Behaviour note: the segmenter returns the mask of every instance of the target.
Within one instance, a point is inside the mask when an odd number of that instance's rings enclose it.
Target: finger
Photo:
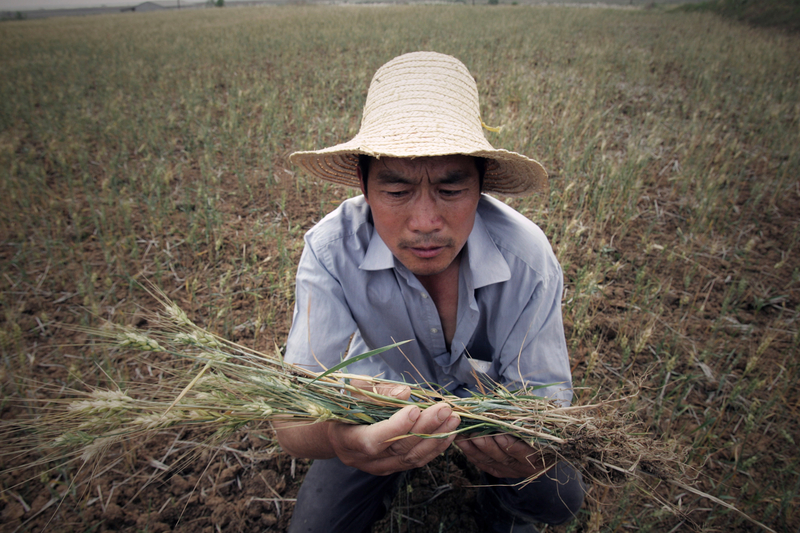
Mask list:
[[[342,444],[350,450],[356,450],[369,457],[377,457],[386,451],[392,444],[395,437],[408,434],[420,416],[422,411],[415,405],[405,407],[397,412],[388,419],[374,424],[353,427],[343,436],[348,440]]]
[[[452,414],[452,410],[447,404],[437,404],[422,411],[419,417],[408,433],[419,435],[431,435],[443,433],[448,433],[456,428],[460,421],[457,416]],[[391,453],[398,455],[404,455],[424,441],[439,440],[437,439],[426,439],[414,436],[408,436],[393,443],[391,447]]]
[[[379,394],[403,400],[407,400],[410,398],[411,390],[409,386],[397,384],[385,383],[380,383],[375,388],[375,392]]]
[[[448,404],[440,403],[425,409],[410,431],[419,434],[434,434],[446,432],[440,428],[453,415],[452,409]]]
[[[373,456],[366,468],[360,467],[364,470],[377,475],[384,475],[395,472],[403,471],[423,466],[443,452],[453,441],[456,435],[450,435],[445,438],[424,438],[409,436],[394,442],[383,452]],[[456,429],[461,420],[455,415],[451,415],[440,425],[436,428],[435,433],[449,433]],[[409,446],[414,441],[415,445]],[[426,423],[421,424],[425,427]]]
[[[350,395],[355,398],[362,400],[368,401],[370,399],[366,395],[358,391],[363,390],[373,392],[374,385],[370,382],[366,380],[351,378],[349,381],[349,385],[360,390],[353,391],[349,389],[343,392]]]
[[[360,389],[372,391],[375,384],[365,376],[365,379],[355,378],[350,378],[349,384]]]
[[[546,464],[543,453],[539,450],[533,448],[522,440],[505,435],[499,435],[494,438],[498,448],[508,455],[515,458],[520,463],[529,465],[534,468],[539,469],[545,468]]]
[[[502,478],[512,478],[527,477],[529,469],[510,456],[498,456],[497,452],[498,448],[492,437],[478,437],[473,439],[458,442],[459,447],[461,448],[468,460],[481,470],[495,477]]]
[[[535,452],[526,444],[519,440],[504,436],[486,437],[476,444],[490,459],[485,465],[494,469],[499,477],[527,477],[539,469],[533,469],[533,460],[535,460]],[[513,450],[514,454],[508,453]]]
[[[503,435],[474,439],[472,444],[484,455],[476,454],[474,464],[483,470],[498,477],[526,477],[538,474],[546,469],[541,453],[537,451],[519,439]]]
[[[416,440],[416,444],[409,448],[390,448],[391,452],[396,454],[395,456],[400,464],[404,465],[405,469],[419,467],[425,465],[447,449],[455,439],[455,435],[450,433],[458,427],[460,420],[457,415],[451,415],[430,435],[443,434],[448,434],[450,435],[439,437],[416,438],[412,437],[398,441],[398,444],[412,439]]]
[[[477,439],[482,439],[486,437],[465,436],[465,437],[456,437],[456,444],[462,451],[470,462],[474,464],[491,464],[495,462],[493,458],[485,454],[474,442]]]
[[[401,384],[391,383],[377,383],[365,379],[351,378],[350,385],[359,389],[382,395],[404,400],[409,400],[411,391],[409,386]],[[352,395],[361,399],[370,400],[369,396],[352,391]]]
[[[394,455],[381,458],[373,462],[371,466],[370,472],[379,475],[384,475],[395,472],[404,471],[424,466],[437,457],[452,443],[453,435],[443,439],[432,438],[424,439],[419,445],[403,455]]]
[[[507,466],[519,463],[516,457],[507,453],[497,440],[497,437],[475,437],[464,443],[464,445],[469,451],[473,461],[482,463],[486,465]],[[513,444],[509,441],[508,444]]]

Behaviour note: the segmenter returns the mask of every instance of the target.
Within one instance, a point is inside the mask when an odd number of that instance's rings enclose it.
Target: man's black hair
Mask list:
[[[363,154],[358,154],[358,165],[361,171],[362,177],[362,183],[365,196],[367,195],[367,181],[369,170],[373,157]],[[486,170],[486,159],[481,157],[474,157],[475,163],[479,177],[479,188],[480,192],[483,192],[484,179]]]
[[[373,158],[370,156],[363,154],[358,154],[358,166],[361,171],[361,179],[364,195],[367,196],[367,180],[369,172],[370,165]]]

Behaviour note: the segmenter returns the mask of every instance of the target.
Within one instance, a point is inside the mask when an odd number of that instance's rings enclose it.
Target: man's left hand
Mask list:
[[[521,440],[506,435],[482,436],[463,435],[456,438],[455,443],[463,452],[469,461],[485,472],[495,477],[502,478],[526,478],[538,475],[550,468],[545,462],[541,454]]]

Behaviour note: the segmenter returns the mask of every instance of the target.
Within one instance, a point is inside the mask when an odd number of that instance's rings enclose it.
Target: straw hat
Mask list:
[[[397,57],[378,69],[370,83],[359,133],[351,141],[320,150],[295,152],[290,157],[290,161],[317,177],[335,183],[358,188],[359,183],[356,172],[359,154],[379,157],[395,157],[408,158],[459,154],[487,158],[484,191],[510,196],[519,196],[546,189],[548,175],[540,163],[523,155],[493,147],[484,137],[476,82],[463,63],[451,56],[432,52],[414,52]]]

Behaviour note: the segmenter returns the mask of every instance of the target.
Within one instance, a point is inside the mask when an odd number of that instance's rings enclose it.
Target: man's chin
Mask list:
[[[416,276],[431,276],[440,274],[446,270],[451,265],[452,261],[443,260],[443,258],[436,258],[436,260],[424,260],[416,258],[413,261],[403,262],[404,266]]]

